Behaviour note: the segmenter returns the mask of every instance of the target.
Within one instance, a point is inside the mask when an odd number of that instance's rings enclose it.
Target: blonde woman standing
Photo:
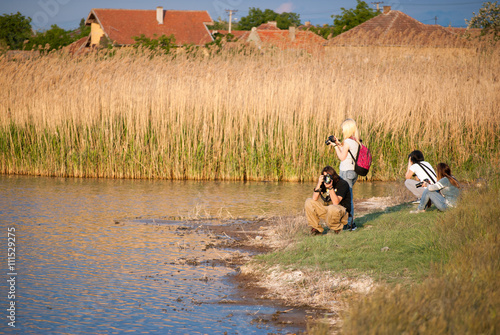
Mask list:
[[[339,168],[339,176],[349,184],[351,200],[351,210],[348,222],[348,226],[350,230],[354,230],[357,228],[354,222],[353,190],[352,190],[353,186],[357,180],[358,176],[355,170],[355,162],[353,156],[355,157],[358,151],[360,142],[358,129],[355,120],[348,118],[341,125],[344,140],[341,143],[335,136],[330,143],[334,148],[337,156],[341,162]]]

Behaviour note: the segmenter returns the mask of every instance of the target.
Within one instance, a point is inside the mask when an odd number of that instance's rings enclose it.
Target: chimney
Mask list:
[[[306,21],[305,24],[306,28],[307,27],[311,26],[311,22],[310,21]]]
[[[289,26],[289,36],[291,41],[295,41],[296,33],[296,28],[293,26]]]
[[[386,14],[390,12],[391,10],[391,6],[383,6],[383,13]]]
[[[277,27],[277,21],[268,21],[268,23],[270,26]]]
[[[163,24],[163,18],[164,16],[163,7],[159,6],[156,9],[156,16],[158,23],[159,24]]]

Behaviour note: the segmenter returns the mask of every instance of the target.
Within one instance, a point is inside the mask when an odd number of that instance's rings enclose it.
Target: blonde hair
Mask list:
[[[355,121],[354,120],[349,118],[349,119],[344,120],[342,124],[341,125],[344,139],[352,137],[354,137],[357,142],[359,142],[359,134],[357,126]]]

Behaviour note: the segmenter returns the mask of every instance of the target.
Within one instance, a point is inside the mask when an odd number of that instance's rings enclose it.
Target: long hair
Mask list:
[[[340,179],[339,175],[337,173],[334,168],[330,166],[327,166],[323,168],[322,173],[326,172],[331,175],[334,182],[336,184]]]
[[[360,142],[358,129],[356,123],[353,119],[349,118],[345,120],[344,120],[341,125],[342,130],[344,139],[352,137],[356,138],[355,139],[358,143]]]
[[[445,163],[439,163],[437,166],[437,175],[438,179],[443,179],[441,178],[447,177],[451,184],[458,188],[460,188],[460,186],[457,180],[451,173],[451,168]]]
[[[414,164],[418,162],[424,161],[424,156],[422,152],[418,150],[414,150],[409,154],[408,158],[410,158],[411,162]]]

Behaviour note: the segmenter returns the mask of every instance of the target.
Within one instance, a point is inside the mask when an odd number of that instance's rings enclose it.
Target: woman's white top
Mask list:
[[[339,170],[344,171],[354,170],[355,168],[355,162],[351,154],[347,153],[347,157],[340,163]],[[358,150],[359,144],[354,140],[350,138],[348,138],[344,140],[344,145],[348,143],[349,149],[349,150],[352,154],[355,158],[356,157]]]

